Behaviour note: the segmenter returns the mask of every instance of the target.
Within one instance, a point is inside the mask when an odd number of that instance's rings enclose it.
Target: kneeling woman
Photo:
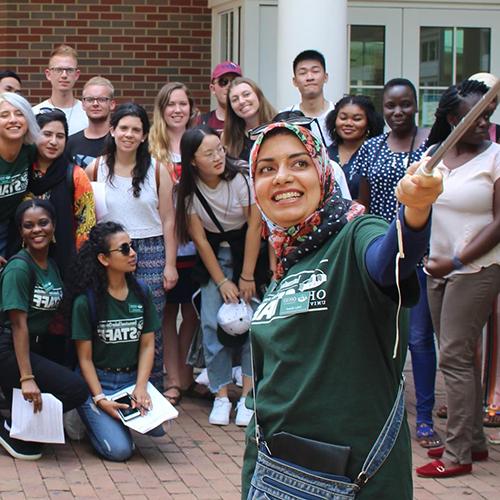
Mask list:
[[[127,460],[133,453],[134,445],[130,432],[121,421],[116,409],[128,407],[108,399],[108,395],[135,384],[132,394],[135,407],[149,408],[151,404],[150,396],[147,392],[147,384],[152,370],[154,354],[154,331],[161,325],[152,301],[151,291],[134,279],[137,257],[130,237],[121,225],[113,222],[98,223],[89,233],[89,239],[85,242],[70,269],[66,310],[71,312],[72,337],[76,342],[76,348],[81,372],[92,394],[78,410],[87,430],[92,445],[99,454],[108,460],[121,461]],[[159,435],[164,432],[159,427],[153,435]]]
[[[342,497],[351,486],[346,478],[356,479],[363,469],[368,477],[375,475],[364,487],[361,475],[359,498],[412,499],[411,450],[408,428],[405,422],[401,380],[407,346],[406,329],[397,330],[397,293],[394,276],[394,266],[397,247],[395,224],[389,227],[379,218],[369,216],[355,217],[363,211],[358,204],[342,199],[336,191],[330,163],[321,142],[304,128],[284,123],[269,125],[257,140],[251,154],[251,165],[256,201],[266,219],[278,260],[277,275],[252,320],[251,336],[255,376],[255,399],[246,403],[251,408],[255,405],[255,416],[262,432],[256,433],[254,424],[248,426],[243,478],[243,493],[252,499],[302,497],[293,493],[294,488],[306,489],[313,498]],[[428,243],[430,207],[441,190],[441,178],[425,178],[407,174],[399,184],[397,196],[406,206],[399,211],[402,226],[405,255],[399,266],[402,301],[407,306],[417,298],[418,286],[414,270]],[[298,468],[276,466],[277,457],[312,470],[314,475],[302,474],[298,480],[289,477],[290,469],[295,476]],[[299,438],[323,442],[327,457],[319,454],[317,447]],[[369,418],[358,418],[361,406],[369,409]],[[367,469],[363,465],[372,448],[376,451]],[[256,467],[257,449],[254,434],[262,445]],[[379,435],[385,439],[379,447],[373,446]],[[387,421],[387,432],[381,432]]]
[[[53,206],[46,200],[35,199],[22,202],[16,211],[15,220],[20,232],[24,248],[11,258],[2,273],[0,283],[0,307],[3,313],[0,338],[0,384],[4,394],[10,404],[13,388],[20,388],[24,399],[32,403],[34,412],[43,411],[41,393],[51,393],[62,402],[64,412],[71,410],[81,404],[88,396],[87,388],[79,375],[51,360],[52,352],[48,341],[51,325],[62,297],[63,291],[62,281],[58,270],[54,262],[48,258],[49,247],[54,235],[55,225],[55,215]],[[0,421],[0,443],[11,456],[20,459],[33,460],[41,457],[41,444],[16,440],[9,436],[9,422]]]

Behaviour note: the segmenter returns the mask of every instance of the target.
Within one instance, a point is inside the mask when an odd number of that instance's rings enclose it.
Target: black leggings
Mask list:
[[[37,345],[33,347],[39,352],[30,351],[30,358],[32,370],[36,382],[41,392],[52,394],[63,403],[63,413],[71,410],[81,405],[88,397],[88,387],[80,375],[49,359],[50,354],[45,355],[43,345]],[[12,341],[3,338],[0,344],[0,385],[7,400],[11,406],[13,388],[20,388],[20,375]],[[0,336],[6,335],[3,331]]]

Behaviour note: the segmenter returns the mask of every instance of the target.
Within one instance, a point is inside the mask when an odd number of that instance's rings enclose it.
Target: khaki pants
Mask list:
[[[483,429],[483,418],[481,380],[481,370],[476,360],[477,342],[491,310],[492,303],[500,290],[500,265],[493,265],[472,274],[457,274],[445,279],[428,277],[427,286],[430,312],[439,343],[440,355],[439,364],[444,376],[448,409],[448,415],[446,445],[446,457],[456,463],[463,464],[471,463],[471,451],[480,451],[486,449],[487,445]]]

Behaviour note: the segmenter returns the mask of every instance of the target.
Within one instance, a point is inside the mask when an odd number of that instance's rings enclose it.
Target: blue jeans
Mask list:
[[[208,283],[201,287],[201,324],[203,335],[203,345],[205,360],[209,381],[209,388],[211,392],[216,393],[223,387],[232,382],[232,370],[233,348],[225,346],[219,342],[217,335],[217,313],[223,302],[222,297],[214,282],[211,278]],[[229,247],[220,247],[217,257],[224,275],[231,280],[233,274],[231,251]],[[242,374],[246,376],[251,376],[250,346],[248,338],[241,348],[241,358]]]
[[[421,267],[416,269],[420,287],[420,298],[418,304],[411,309],[410,316],[409,347],[411,355],[416,397],[417,425],[421,423],[425,423],[429,425],[433,424],[432,412],[434,407],[435,399],[436,357],[436,353],[434,339],[434,330],[430,314],[427,293],[426,275]]]
[[[93,402],[90,396],[78,409],[79,414],[86,427],[87,432],[92,445],[99,455],[108,460],[115,461],[125,461],[131,456],[135,448],[129,428],[124,425],[121,421],[114,418],[98,408]],[[104,394],[108,395],[116,392],[136,382],[137,372],[121,373],[110,372],[95,368]]]

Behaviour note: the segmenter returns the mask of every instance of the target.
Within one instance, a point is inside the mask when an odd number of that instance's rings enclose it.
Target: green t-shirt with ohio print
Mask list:
[[[23,145],[18,156],[14,162],[8,162],[0,157],[0,223],[9,221],[13,216],[27,189],[28,183],[28,172],[30,167],[35,159],[36,153],[36,147],[33,145]]]
[[[1,275],[0,282],[1,295],[0,300],[0,309],[5,313],[11,310],[20,310],[27,313],[27,323],[30,336],[34,337],[47,334],[49,326],[62,299],[63,293],[62,279],[54,262],[49,260],[47,269],[40,268],[31,258],[29,253],[24,249],[19,252],[33,261],[31,265],[20,259],[14,259],[9,261]],[[4,314],[4,325],[10,326],[9,314]],[[35,279],[33,281],[33,270]]]
[[[151,334],[161,326],[158,316],[153,304],[150,290],[148,290],[144,307],[135,293],[130,288],[126,300],[118,300],[106,293],[105,319],[98,322],[96,335],[93,331],[88,302],[86,294],[79,295],[74,301],[72,313],[72,339],[77,340],[92,340],[92,353],[94,365],[98,368],[110,368],[114,369],[135,366],[138,362],[140,338],[141,334]]]
[[[387,223],[377,216],[362,216],[347,224],[339,233],[292,267],[281,281],[268,291],[252,319],[251,336],[255,368],[258,420],[266,440],[270,440],[272,435],[281,431],[323,442],[352,447],[346,475],[355,480],[391,410],[399,387],[407,349],[406,313],[401,314],[400,337],[396,358],[392,356],[396,337],[396,302],[387,296],[395,291],[391,287],[384,294],[368,275],[365,263],[365,254],[370,242],[387,231]],[[390,455],[376,474],[359,493],[359,499],[408,500],[412,499],[411,450],[408,428],[405,422]],[[246,497],[256,458],[256,444],[252,439],[254,428],[253,420],[247,430],[247,444],[243,469],[242,496]],[[410,305],[415,300],[416,282],[413,276],[402,284],[404,303]],[[251,407],[253,401],[249,400],[246,405]]]

